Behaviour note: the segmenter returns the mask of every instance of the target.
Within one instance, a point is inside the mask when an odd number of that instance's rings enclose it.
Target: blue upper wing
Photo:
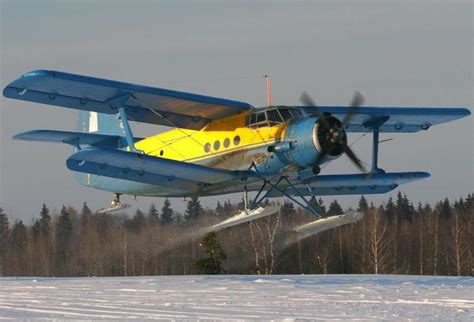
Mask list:
[[[5,87],[3,95],[9,98],[35,102],[51,105],[110,114],[117,114],[117,107],[114,101],[123,99],[127,115],[130,120],[147,123],[198,130],[205,126],[210,121],[239,113],[244,110],[252,108],[250,104],[242,102],[176,91],[103,79],[55,71],[36,70],[25,74]]]
[[[466,108],[454,108],[446,107],[442,108],[402,107],[360,107],[349,123],[346,129],[349,132],[365,132],[375,125],[380,124],[379,131],[384,132],[400,133],[407,132],[417,132],[421,130],[426,130],[434,125],[451,121],[470,115],[472,113]],[[341,120],[349,113],[351,107],[341,106],[319,106],[318,111],[325,113],[330,113],[337,118]],[[315,113],[315,107],[301,107],[310,115]]]

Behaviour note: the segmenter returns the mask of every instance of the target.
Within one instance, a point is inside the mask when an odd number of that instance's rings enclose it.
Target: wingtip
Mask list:
[[[27,131],[15,134],[12,138],[14,140],[25,140],[27,138],[28,134],[30,134],[36,130],[29,130],[31,131]]]
[[[23,77],[42,76],[49,76],[54,77],[54,71],[39,69],[37,70],[33,70],[29,72],[22,75],[20,76]]]
[[[425,179],[431,177],[431,174],[427,172],[416,172],[412,175],[414,175],[414,177],[416,177],[420,179]]]
[[[21,84],[22,79],[32,77],[36,77],[40,76],[47,77],[55,77],[55,72],[53,71],[45,70],[37,69],[39,70],[35,70],[22,74],[22,75],[5,86],[2,92],[2,95],[7,98],[18,98],[19,95],[23,95],[23,93],[18,92],[22,90],[23,86],[18,86],[18,84]],[[25,92],[26,92],[27,88],[24,88]]]

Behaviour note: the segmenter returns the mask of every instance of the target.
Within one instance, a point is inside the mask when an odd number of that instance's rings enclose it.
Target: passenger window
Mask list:
[[[204,146],[204,150],[206,153],[210,152],[210,143],[206,143]]]
[[[233,142],[235,146],[239,145],[241,140],[240,135],[239,137],[238,135],[234,137]]]
[[[282,122],[282,120],[279,114],[276,110],[270,110],[266,112],[267,114],[268,121],[270,122],[270,125],[274,125]]]
[[[279,111],[284,120],[284,121],[288,121],[288,120],[292,119],[292,116],[287,108],[281,108],[283,109],[279,109]]]
[[[228,148],[230,144],[230,142],[229,138],[225,138],[223,142],[223,144],[224,148]]]
[[[215,151],[219,150],[220,146],[220,142],[221,141],[217,140],[215,141],[213,146]]]

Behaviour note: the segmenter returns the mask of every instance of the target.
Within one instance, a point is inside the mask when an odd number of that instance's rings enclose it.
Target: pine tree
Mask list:
[[[397,216],[397,210],[394,202],[393,201],[392,197],[390,197],[385,207],[385,215],[387,218],[389,223],[391,223],[398,219]]]
[[[233,211],[234,211],[233,207],[229,199],[225,202],[224,203],[223,209],[224,213],[224,216],[228,216],[229,217],[233,215]]]
[[[330,205],[328,212],[327,210],[327,215],[330,216],[340,215],[343,214],[343,210],[342,208],[337,201],[338,200],[334,200]]]
[[[49,236],[51,227],[51,217],[49,214],[49,210],[44,203],[40,212],[39,227],[40,234],[44,236]]]
[[[127,223],[128,229],[136,233],[139,233],[145,224],[145,216],[143,212],[139,209],[137,209],[135,214],[133,218],[127,221]]]
[[[35,240],[39,238],[40,236],[40,221],[37,219],[33,219],[32,231],[33,237]]]
[[[72,224],[71,220],[70,215],[65,206],[63,205],[57,222],[55,231],[56,257],[56,265],[57,272],[61,275],[67,274],[68,270],[69,253],[71,245],[70,245],[72,237]]]
[[[326,212],[326,208],[322,199],[321,198],[317,199],[313,196],[312,197],[309,201],[309,205],[314,208],[317,212],[321,214],[322,217],[324,217],[327,215]]]
[[[446,197],[444,201],[440,203],[438,208],[440,216],[444,219],[448,220],[451,216],[452,211],[451,210],[451,206],[449,201]]]
[[[25,226],[21,220],[16,222],[15,223],[11,231],[10,244],[11,252],[10,256],[13,256],[12,262],[14,263],[13,268],[15,271],[14,275],[26,275],[27,273],[26,253],[27,243],[27,230]]]
[[[188,201],[187,206],[185,213],[185,217],[186,221],[194,220],[198,218],[202,214],[203,210],[203,209],[198,198],[199,197],[193,197]]]
[[[16,222],[15,221],[11,234],[11,245],[14,250],[18,252],[25,250],[27,242],[27,230],[25,226],[21,220]]]
[[[359,203],[358,210],[364,213],[364,214],[368,214],[367,213],[369,209],[368,203],[366,198],[362,195],[359,201]]]
[[[154,203],[152,203],[148,212],[147,216],[150,223],[155,224],[159,223],[160,219],[159,213],[158,212]]]
[[[405,194],[403,196],[401,192],[399,192],[397,196],[397,199],[396,206],[399,217],[402,220],[413,220],[414,218],[415,213],[413,205],[410,202]]]
[[[9,222],[7,214],[5,213],[3,208],[0,207],[0,276],[4,275],[6,269],[5,264],[6,258],[8,253],[8,249],[10,233]]]
[[[222,266],[222,260],[225,260],[227,257],[217,240],[217,236],[215,232],[211,232],[206,235],[203,240],[202,245],[208,257],[196,260],[194,264],[197,271],[202,274],[217,274],[224,273]]]
[[[223,216],[224,214],[224,208],[221,204],[219,200],[218,199],[216,207],[215,212],[217,216]]]
[[[8,240],[9,234],[9,222],[8,217],[3,208],[0,207],[0,243],[5,240]]]
[[[167,197],[164,202],[163,206],[161,210],[161,215],[160,219],[162,224],[168,224],[172,222],[173,220],[173,210],[171,207],[171,203]]]

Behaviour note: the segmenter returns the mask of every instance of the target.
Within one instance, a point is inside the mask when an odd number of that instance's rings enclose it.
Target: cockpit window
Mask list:
[[[291,109],[291,112],[294,118],[298,118],[302,116],[301,110],[297,109]]]
[[[265,110],[259,110],[253,113],[246,118],[246,125],[253,128],[267,127],[287,122],[295,118],[299,118],[305,116],[300,110],[296,108],[280,107],[271,107]]]
[[[267,113],[267,117],[270,124],[270,126],[272,126],[283,122],[283,121],[280,115],[276,109],[272,109],[274,110],[269,110],[265,113]]]
[[[279,108],[279,111],[285,121],[287,121],[293,118],[293,117],[290,112],[289,109],[285,108],[281,108],[280,110]]]
[[[265,122],[266,120],[265,113],[263,112],[259,113],[257,113],[256,116],[256,123]]]

